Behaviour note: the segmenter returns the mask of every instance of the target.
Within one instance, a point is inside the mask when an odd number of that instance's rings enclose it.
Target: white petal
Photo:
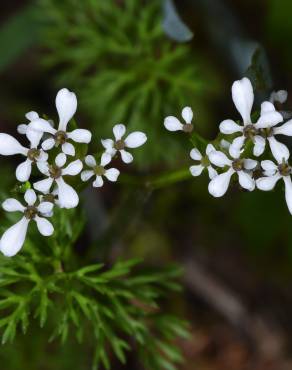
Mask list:
[[[200,161],[202,158],[202,156],[200,152],[197,148],[193,148],[190,153],[190,157],[194,160],[196,161]]]
[[[49,213],[53,210],[54,204],[50,202],[48,202],[44,201],[46,202],[41,202],[37,208],[38,210],[41,214],[45,214]]]
[[[279,112],[275,111],[270,111],[272,112],[268,112],[260,116],[260,117],[255,125],[255,126],[257,129],[270,127],[274,126],[283,121],[283,117]]]
[[[129,134],[125,140],[125,143],[127,147],[132,148],[136,148],[142,146],[147,140],[147,136],[142,132],[137,132],[139,131]]]
[[[261,116],[267,113],[274,112],[276,111],[274,104],[272,104],[272,103],[268,101],[264,101],[261,105],[261,110],[260,114]]]
[[[265,160],[261,162],[261,167],[262,167],[264,171],[272,172],[276,172],[278,167],[275,163],[270,160]]]
[[[211,195],[215,197],[219,197],[223,196],[226,192],[228,188],[230,181],[231,177],[234,173],[235,171],[231,168],[226,172],[218,175],[211,180],[208,187],[208,190]]]
[[[83,182],[85,182],[89,180],[94,174],[94,171],[90,170],[86,170],[81,173],[81,178]]]
[[[182,116],[186,123],[189,124],[190,124],[193,118],[193,112],[191,108],[189,107],[185,107],[182,111]]]
[[[222,152],[218,151],[213,151],[209,154],[209,158],[210,162],[217,166],[222,167],[227,166],[225,165],[230,166],[232,165],[232,161]]]
[[[243,127],[239,125],[235,122],[232,120],[228,119],[223,121],[222,121],[219,126],[220,132],[224,134],[232,134],[237,132],[241,132],[243,131]]]
[[[197,176],[201,175],[202,172],[204,168],[204,166],[200,165],[194,165],[190,167],[190,171],[192,175],[193,176]]]
[[[274,157],[277,161],[279,163],[281,163],[283,159],[287,161],[289,157],[290,154],[288,148],[283,144],[279,142],[273,137],[268,137],[269,145],[270,143],[270,148]]]
[[[209,166],[207,167],[210,180],[211,180],[216,176],[218,175],[217,171],[211,166]]]
[[[50,139],[46,139],[42,144],[42,148],[46,151],[49,150],[53,148],[55,144],[55,140],[52,138],[48,138]]]
[[[220,145],[222,149],[226,149],[229,150],[231,143],[228,141],[224,139],[223,138],[220,142]]]
[[[240,137],[235,138],[229,148],[229,152],[230,154],[233,158],[237,158],[239,157],[242,150],[242,148],[245,142],[245,138],[244,136],[240,136]]]
[[[95,158],[91,155],[87,155],[85,158],[85,162],[87,166],[91,167],[95,167],[97,164]]]
[[[112,151],[110,150],[114,149],[114,141],[111,139],[102,139],[101,142],[103,146],[107,151]]]
[[[279,102],[281,104],[285,103],[288,97],[288,92],[285,90],[280,90],[276,92],[274,91],[273,91],[270,97],[270,101],[273,102]]]
[[[26,202],[29,206],[31,206],[35,204],[37,198],[36,195],[35,191],[33,189],[29,189],[25,192],[24,197],[24,198]]]
[[[54,230],[54,228],[52,224],[46,219],[42,217],[37,216],[36,215],[35,220],[37,224],[37,227],[40,233],[44,236],[50,236],[53,234]]]
[[[106,171],[104,175],[109,181],[116,182],[120,173],[121,172],[117,169],[115,168],[111,168],[107,170]]]
[[[273,131],[275,135],[280,134],[288,136],[292,136],[292,120],[290,120],[288,121],[279,127],[275,127],[273,130]]]
[[[37,161],[42,162],[46,162],[48,159],[48,153],[47,153],[42,150],[40,150],[40,153],[38,157],[37,156]]]
[[[58,112],[59,118],[59,130],[66,131],[67,125],[68,123],[74,115],[76,111],[77,107],[77,99],[76,95],[72,92],[71,92],[66,88],[64,88],[58,91],[56,98],[56,107]]]
[[[68,209],[77,207],[77,206],[79,202],[79,198],[77,192],[69,185],[65,183],[62,177],[59,178],[55,180],[58,186],[58,197],[60,208],[64,208]]]
[[[23,212],[25,208],[19,201],[13,198],[7,198],[2,204],[3,209],[8,212],[15,212],[20,211],[18,212]]]
[[[268,191],[272,190],[275,186],[277,182],[281,177],[279,174],[275,174],[275,175],[260,178],[256,180],[256,184],[257,188],[263,191]]]
[[[253,191],[255,187],[255,182],[253,178],[247,173],[243,171],[238,171],[239,183],[241,186],[241,187],[250,191]]]
[[[28,139],[30,143],[31,148],[37,148],[43,136],[43,132],[37,131],[32,129],[28,126],[27,130],[26,131],[26,136]]]
[[[283,177],[283,178],[285,185],[285,197],[286,201],[290,214],[292,214],[292,185],[291,178],[292,177],[288,176]]]
[[[66,143],[62,144],[62,149],[63,153],[70,156],[74,156],[75,154],[75,150],[74,146],[70,143],[68,142],[64,142]]]
[[[113,127],[113,133],[116,141],[121,140],[121,139],[124,135],[126,131],[126,129],[125,125],[121,124],[118,124]]]
[[[101,157],[100,165],[104,167],[105,166],[111,162],[112,158],[108,153],[103,153]]]
[[[21,182],[25,182],[29,180],[31,173],[32,165],[32,161],[29,159],[27,159],[27,160],[17,166],[16,171],[16,176],[17,180]]]
[[[56,156],[55,161],[56,165],[60,168],[62,168],[65,164],[67,159],[65,154],[64,153],[60,153]]]
[[[3,155],[7,156],[11,155],[20,154],[26,155],[26,154],[28,150],[19,143],[15,138],[10,135],[4,133],[0,133],[0,154]]]
[[[28,126],[27,124],[21,124],[17,126],[17,129],[18,133],[24,135],[22,134],[26,134]]]
[[[254,138],[254,143],[253,154],[258,157],[258,156],[262,155],[265,149],[266,140],[262,137],[258,135],[257,134]]]
[[[11,257],[17,254],[22,247],[24,243],[26,235],[29,222],[29,220],[25,217],[24,216],[21,220],[7,230],[3,235],[0,241],[0,250],[5,256],[10,257]]]
[[[247,170],[252,170],[256,168],[258,163],[256,160],[248,159],[244,159],[244,168]]]
[[[232,90],[232,97],[235,105],[243,120],[244,125],[245,124],[250,124],[251,122],[251,118],[250,116],[254,98],[253,88],[249,79],[247,78],[243,78],[242,80],[236,81],[233,83]]]
[[[133,158],[132,154],[128,152],[125,150],[120,150],[121,157],[123,162],[127,164],[132,162],[134,158]]]
[[[31,129],[42,132],[46,132],[51,134],[54,135],[57,131],[52,126],[49,122],[43,119],[39,118],[40,119],[35,120],[30,123],[29,122],[28,128]]]
[[[33,184],[34,189],[41,192],[45,194],[48,193],[52,185],[54,180],[53,179],[49,177],[49,178],[42,180],[39,181]]]
[[[47,162],[39,161],[37,163],[38,170],[43,174],[47,176],[49,175],[49,167]]]
[[[102,187],[104,182],[103,181],[102,177],[100,176],[96,176],[96,178],[94,182],[93,183],[93,187]]]
[[[92,139],[92,135],[90,131],[85,129],[75,129],[75,130],[69,133],[68,134],[68,138],[72,139],[74,142],[81,143],[90,143],[91,139]]]
[[[172,116],[169,116],[165,118],[164,123],[165,128],[170,131],[176,131],[183,130],[183,125],[176,117]]]
[[[62,174],[63,175],[75,176],[80,173],[83,167],[81,160],[76,160],[72,162],[67,166],[67,167],[63,169]]]
[[[33,121],[39,119],[39,117],[38,113],[34,111],[31,111],[27,113],[26,112],[25,116],[29,121]]]
[[[216,150],[214,146],[212,144],[208,144],[206,148],[206,154],[208,157],[211,152]]]

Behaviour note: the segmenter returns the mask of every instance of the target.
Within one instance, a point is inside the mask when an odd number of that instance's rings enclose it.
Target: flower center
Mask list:
[[[266,127],[268,128],[263,128],[259,130],[259,134],[260,133],[262,137],[267,138],[273,136],[273,127]]]
[[[288,176],[290,175],[292,171],[291,172],[291,168],[287,162],[283,161],[284,162],[279,165],[278,164],[278,169],[279,173],[283,176]]]
[[[194,125],[192,124],[184,124],[183,127],[183,131],[187,133],[191,133],[193,131],[194,127]]]
[[[67,139],[67,135],[66,132],[62,131],[58,131],[57,133],[56,131],[55,137],[54,135],[56,146],[61,145],[65,143]]]
[[[240,171],[244,169],[244,160],[242,159],[235,159],[232,163],[232,168],[236,171]]]
[[[123,150],[125,147],[125,142],[123,140],[119,140],[115,142],[114,146],[116,150]]]
[[[49,202],[55,204],[55,196],[52,194],[47,194],[45,195],[44,195],[42,199],[43,199],[44,202]]]
[[[61,177],[62,173],[62,168],[59,168],[59,167],[55,165],[51,165],[50,167],[49,165],[49,171],[50,177],[54,179],[59,179],[57,178]]]
[[[31,149],[30,149],[27,154],[28,160],[29,158],[32,162],[36,162],[40,154],[40,150],[39,150],[35,148]]]
[[[210,164],[209,158],[206,156],[204,157],[203,157],[201,161],[201,165],[204,167],[208,167]]]
[[[253,126],[255,125],[250,124],[250,125],[245,126],[243,130],[243,133],[245,137],[249,139],[253,139],[256,134],[257,134],[257,129]]]
[[[102,176],[104,175],[106,171],[104,167],[99,165],[94,168],[94,173],[98,176]]]
[[[25,217],[30,220],[35,218],[37,216],[38,212],[37,208],[34,206],[29,206],[25,209],[24,213]]]

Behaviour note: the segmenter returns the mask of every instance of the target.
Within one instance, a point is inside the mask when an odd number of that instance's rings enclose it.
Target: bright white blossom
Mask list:
[[[44,236],[48,236],[53,235],[54,229],[51,223],[45,218],[47,214],[51,213],[53,208],[53,204],[49,202],[40,202],[37,206],[36,204],[37,198],[34,190],[30,189],[25,192],[24,199],[28,206],[23,206],[19,201],[13,198],[10,198],[3,202],[2,206],[5,211],[10,212],[19,212],[23,213],[23,217],[19,221],[4,232],[0,241],[0,251],[6,256],[11,257],[18,253],[24,243],[29,223],[33,220],[36,222],[39,232]]]
[[[20,154],[26,157],[25,161],[18,165],[16,169],[16,177],[18,181],[23,182],[28,181],[30,177],[32,169],[32,165],[45,162],[48,158],[48,154],[41,149],[38,149],[42,134],[38,132],[32,132],[27,136],[30,142],[30,146],[31,147],[27,148],[20,144],[15,138],[10,135],[4,133],[0,133],[0,154],[6,156]]]
[[[88,170],[84,170],[81,174],[81,178],[83,182],[88,181],[91,177],[95,176],[95,179],[93,183],[93,187],[102,187],[104,182],[103,180],[103,176],[107,178],[109,181],[116,182],[120,172],[117,168],[111,168],[107,169],[105,168],[111,161],[111,155],[107,153],[103,153],[101,157],[100,164],[98,165],[95,159],[92,155],[88,155],[85,159],[86,165],[92,169]]]
[[[270,160],[265,160],[261,162],[261,166],[264,171],[265,177],[258,178],[256,181],[257,188],[263,191],[268,191],[272,190],[280,179],[283,179],[285,186],[285,197],[288,208],[290,213],[292,214],[292,186],[291,177],[292,169],[288,162],[289,154],[281,158],[282,157],[275,157],[277,164]]]
[[[42,143],[42,148],[45,150],[49,150],[56,146],[61,146],[63,153],[73,156],[75,155],[75,149],[73,145],[69,140],[79,143],[88,143],[91,141],[92,135],[89,130],[81,129],[76,129],[70,132],[67,131],[67,125],[74,115],[77,108],[77,99],[75,94],[64,87],[57,93],[56,100],[56,106],[59,117],[59,123],[58,130],[52,127],[51,123],[42,119],[34,119],[29,125],[28,130],[35,130],[52,135]]]
[[[209,154],[209,159],[211,163],[219,167],[223,168],[227,167],[226,171],[216,176],[210,181],[208,189],[210,194],[215,197],[219,197],[223,196],[226,192],[229,186],[231,178],[235,172],[238,176],[239,184],[245,189],[250,191],[254,190],[255,186],[255,182],[250,173],[257,165],[257,161],[250,159],[246,159],[235,156],[233,152],[229,150],[229,153],[232,158],[228,158],[223,152],[219,151],[211,151]]]
[[[273,154],[280,151],[288,151],[287,147],[275,139],[275,135],[283,134],[282,135],[292,136],[292,120],[279,127],[274,127],[283,121],[283,116],[277,111],[272,103],[267,101],[262,103],[261,108],[260,116],[256,123],[252,123],[251,118],[251,113],[254,97],[253,89],[249,79],[244,78],[241,80],[235,81],[232,87],[232,98],[236,107],[242,118],[243,122],[243,126],[239,125],[235,121],[228,119],[220,123],[220,131],[225,134],[241,133],[241,135],[233,140],[230,150],[237,156],[240,152],[244,144],[247,139],[251,139],[254,144],[253,154],[256,156],[260,156],[265,150],[266,141],[268,141]]]
[[[130,163],[134,160],[132,154],[125,150],[128,148],[133,149],[131,148],[136,148],[142,146],[147,140],[147,136],[142,132],[137,131],[131,133],[125,138],[123,138],[126,132],[126,127],[122,124],[118,124],[113,127],[113,132],[115,139],[115,141],[111,139],[107,139],[101,140],[101,142],[104,148],[106,153],[113,157],[119,151],[122,159],[124,163]]]
[[[76,160],[70,163],[65,167],[66,161],[66,155],[63,153],[59,153],[55,159],[55,164],[50,165],[46,162],[37,164],[41,173],[48,177],[33,184],[34,188],[39,191],[47,195],[54,183],[56,187],[56,192],[58,196],[58,204],[60,208],[66,208],[68,209],[77,207],[79,202],[79,198],[77,192],[68,184],[64,180],[63,176],[76,176],[81,172],[83,165],[80,160]]]
[[[216,150],[212,144],[208,144],[206,148],[206,154],[204,157],[197,148],[192,149],[190,153],[190,157],[194,160],[200,162],[200,164],[191,166],[190,171],[193,176],[199,176],[205,168],[208,170],[209,177],[210,179],[214,178],[217,174],[217,172],[212,166],[209,160],[209,156],[211,152]]]
[[[165,128],[170,131],[181,131],[188,132],[188,133],[192,132],[194,127],[193,126],[192,122],[193,116],[193,112],[191,108],[189,107],[184,107],[181,114],[183,119],[186,123],[181,123],[179,119],[173,116],[169,116],[165,118],[164,123]]]

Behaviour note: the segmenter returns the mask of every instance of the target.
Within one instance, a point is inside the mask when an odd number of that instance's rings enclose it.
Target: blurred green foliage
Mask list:
[[[197,105],[204,111],[204,96],[216,89],[216,82],[206,70],[198,55],[192,52],[189,45],[176,44],[167,38],[162,29],[162,12],[160,0],[148,1],[139,1],[133,0],[121,1],[85,0],[81,2],[77,0],[41,0],[40,19],[46,14],[43,37],[48,50],[43,60],[48,67],[59,67],[52,70],[60,87],[67,86],[77,91],[83,112],[93,123],[92,127],[97,137],[105,138],[113,135],[111,129],[115,123],[124,122],[130,130],[141,130],[147,133],[149,140],[143,151],[137,150],[137,160],[145,165],[162,160],[172,161],[179,153],[180,143],[166,134],[163,125],[163,120],[166,115],[173,114],[186,105]]]

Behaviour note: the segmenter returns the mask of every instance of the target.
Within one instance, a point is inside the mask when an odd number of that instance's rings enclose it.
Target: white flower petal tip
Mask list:
[[[105,176],[108,180],[112,182],[116,182],[120,174],[120,171],[119,170],[115,168],[113,168],[106,170],[105,175]]]
[[[214,150],[216,151],[212,151],[209,155],[209,159],[211,163],[219,167],[230,166],[231,166],[232,162],[223,152],[218,151]]]
[[[71,186],[66,183],[65,182],[61,176],[60,178],[56,179],[56,181],[58,189],[58,201],[61,209],[62,208],[68,209],[75,208],[76,208],[79,202],[79,198],[77,193]]]
[[[233,120],[228,119],[223,121],[222,121],[219,126],[219,129],[221,133],[226,134],[232,134],[237,132],[241,132],[243,131],[243,127],[234,122]]]
[[[251,111],[254,99],[253,87],[249,79],[245,77],[245,78],[242,79],[234,82],[232,86],[232,98],[236,107],[242,118],[244,124],[250,124],[251,122]]]
[[[275,186],[277,182],[281,177],[280,175],[276,174],[276,175],[265,177],[260,178],[256,180],[256,187],[260,190],[264,191],[268,191],[272,190]]]
[[[83,129],[77,129],[69,133],[68,134],[68,138],[72,139],[74,142],[81,143],[85,143],[87,144],[91,142],[92,136],[91,132],[89,130]]]
[[[278,102],[281,104],[285,103],[287,100],[288,96],[288,92],[285,90],[281,90],[277,91],[273,91],[271,94],[270,99],[271,103]]]
[[[12,257],[16,255],[20,250],[23,246],[26,237],[29,221],[26,217],[22,217],[22,219],[12,226],[5,232],[4,233],[0,241],[0,250],[4,255],[8,257]]]
[[[283,144],[278,141],[272,136],[273,137],[268,137],[268,139],[270,146],[271,151],[274,157],[277,161],[279,163],[280,163],[284,160],[286,161],[289,159],[290,153],[287,147]]]
[[[71,92],[66,88],[64,88],[58,91],[56,98],[56,107],[58,112],[59,118],[59,130],[63,130],[66,131],[67,125],[74,115],[77,109],[77,98],[75,94],[76,93]]]
[[[145,144],[147,140],[147,137],[145,133],[137,131],[138,132],[133,132],[129,134],[125,140],[125,143],[126,147],[131,148],[136,148],[141,146]]]
[[[0,133],[0,155],[8,156],[17,154],[21,154],[26,155],[27,151],[27,149],[22,146],[15,138],[10,135],[4,133]]]
[[[172,116],[169,116],[165,118],[164,123],[165,128],[169,131],[173,131],[172,132],[183,130],[183,125],[176,117]]]
[[[202,171],[204,170],[204,166],[200,165],[194,165],[190,167],[190,171],[192,176],[196,177],[201,175]]]
[[[113,133],[116,141],[117,141],[121,140],[124,135],[125,135],[126,129],[125,125],[121,124],[118,124],[113,127]]]
[[[190,153],[190,157],[194,160],[196,161],[200,161],[202,159],[202,155],[198,149],[197,148],[193,148]]]
[[[191,108],[190,107],[187,107],[183,108],[182,112],[182,116],[184,120],[187,124],[190,124],[192,122],[193,116],[193,112]]]
[[[35,220],[37,224],[37,227],[41,235],[46,236],[51,236],[54,232],[54,228],[52,224],[46,219],[42,217],[36,216]]]
[[[287,177],[283,177],[283,178],[285,185],[285,197],[288,209],[291,215],[292,215],[292,186],[291,177],[289,176],[285,176]]]
[[[238,173],[239,183],[241,187],[249,191],[253,191],[255,188],[255,182],[253,178],[247,173],[243,171],[238,171]]]
[[[228,171],[218,175],[213,178],[210,182],[208,188],[209,193],[213,196],[216,197],[221,197],[227,192],[231,178],[235,171],[231,168]]]

